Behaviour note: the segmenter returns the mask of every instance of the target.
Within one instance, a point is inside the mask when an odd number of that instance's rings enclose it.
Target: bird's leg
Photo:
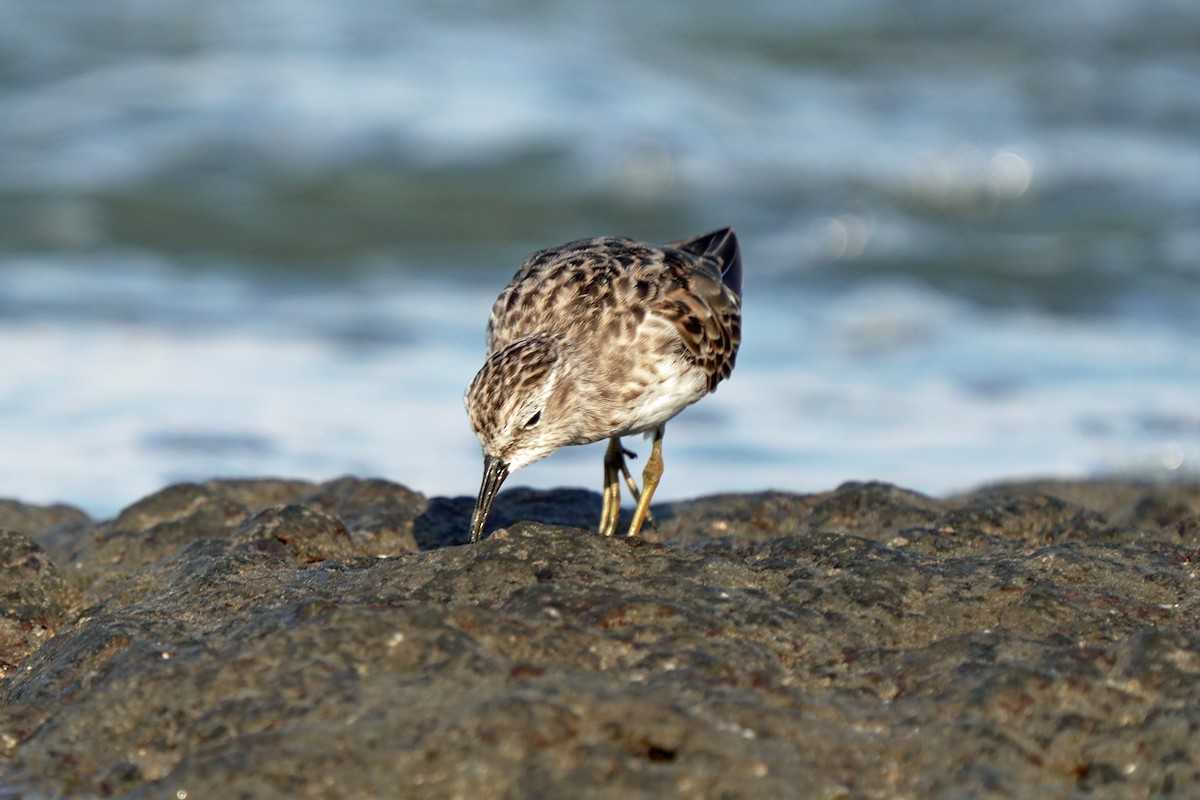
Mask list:
[[[640,491],[625,461],[623,456],[620,460],[620,470],[635,502],[640,498]],[[620,448],[624,457],[636,458],[636,453],[622,447]]]
[[[620,510],[620,473],[629,474],[624,461],[624,452],[618,437],[611,437],[604,459],[604,482],[602,498],[602,509],[599,527],[599,534],[612,537],[616,531]]]
[[[620,468],[635,503],[640,502],[641,493],[623,457],[620,461]],[[656,526],[653,514],[647,509],[645,521],[652,527]],[[623,455],[636,459],[636,453],[622,447]]]
[[[662,475],[663,469],[663,463],[661,451],[664,426],[660,426],[654,433],[651,453],[647,460],[643,473],[643,490],[641,495],[638,499],[633,518],[627,536],[637,536],[644,522],[649,515],[649,508],[652,497]]]

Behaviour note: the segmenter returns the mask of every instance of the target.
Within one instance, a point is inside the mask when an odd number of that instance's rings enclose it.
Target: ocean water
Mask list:
[[[0,495],[32,502],[69,502],[101,518],[169,482],[222,476],[385,477],[434,496],[475,493],[481,464],[460,397],[481,361],[489,305],[529,250],[605,232],[666,241],[732,224],[741,236],[746,274],[743,346],[733,378],[668,426],[661,499],[757,489],[826,490],[846,480],[882,479],[937,494],[1010,478],[1128,474],[1156,478],[1196,475],[1200,452],[1200,5],[1182,0],[1014,2],[681,3],[288,1],[0,3],[0,406]],[[568,449],[515,475],[510,485],[599,487],[602,445]]]

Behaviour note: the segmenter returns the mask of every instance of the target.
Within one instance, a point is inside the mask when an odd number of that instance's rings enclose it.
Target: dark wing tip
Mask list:
[[[742,292],[742,268],[739,243],[735,232],[731,228],[727,227],[693,238],[675,243],[671,246],[699,256],[706,256],[717,260],[721,266],[723,281],[739,298]]]

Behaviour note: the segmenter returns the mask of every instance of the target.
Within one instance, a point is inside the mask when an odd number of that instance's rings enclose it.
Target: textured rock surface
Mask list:
[[[1194,791],[1200,774],[1200,486],[1107,482],[1004,485],[944,502],[879,484],[847,485],[829,493],[737,495],[655,507],[659,525],[640,541],[601,538],[577,529],[517,520],[593,525],[600,499],[591,493],[511,491],[497,505],[498,534],[476,546],[459,546],[472,500],[424,497],[391,483],[345,479],[322,485],[282,481],[215,482],[171,487],[96,525],[74,511],[0,504],[1,645],[9,673],[0,682],[0,793],[53,796],[200,797],[1155,797]]]

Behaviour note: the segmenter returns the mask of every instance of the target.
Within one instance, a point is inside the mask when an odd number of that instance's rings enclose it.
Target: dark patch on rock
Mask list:
[[[1200,775],[1200,592],[1196,592],[1198,487],[1111,482],[999,486],[943,501],[882,484],[849,484],[816,496],[763,492],[655,506],[658,525],[642,539],[604,538],[559,523],[594,526],[600,498],[589,492],[505,491],[495,509],[500,529],[477,546],[445,547],[464,538],[472,498],[426,498],[392,483],[344,479],[328,483],[219,481],[171,487],[56,546],[77,599],[27,537],[9,535],[3,585],[26,585],[55,621],[0,683],[0,753],[5,790],[42,796],[197,797],[714,797],[1165,796],[1186,792]]]
[[[600,517],[601,499],[598,493],[576,489],[539,490],[521,487],[515,487],[501,492],[497,497],[485,529],[488,533],[508,527],[522,520],[535,520],[547,524],[587,528],[596,526]],[[468,543],[468,528],[475,502],[475,498],[459,497],[455,498],[432,498],[426,511],[414,523],[414,534],[421,550]],[[626,510],[622,518],[626,528],[632,511]]]

